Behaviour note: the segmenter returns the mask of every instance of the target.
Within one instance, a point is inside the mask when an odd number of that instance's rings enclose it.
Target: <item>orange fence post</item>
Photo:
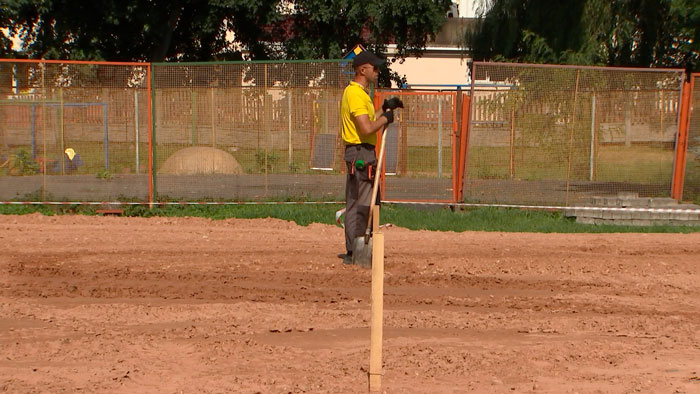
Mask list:
[[[685,81],[683,85],[682,90],[681,103],[679,117],[678,134],[676,146],[671,192],[671,197],[679,201],[682,199],[684,183],[688,141],[691,102],[694,83]]]
[[[453,121],[452,144],[452,188],[453,202],[458,202],[458,171],[459,161],[457,140],[458,130],[459,132],[456,118],[457,102],[457,96],[455,95],[453,102],[453,111],[456,115],[453,115]]]
[[[463,198],[466,168],[466,159],[469,130],[470,130],[469,123],[470,122],[471,96],[465,93],[464,92],[462,102],[462,112],[461,114],[462,120],[460,136],[460,143],[459,162],[457,174],[458,182],[457,202],[461,202]]]

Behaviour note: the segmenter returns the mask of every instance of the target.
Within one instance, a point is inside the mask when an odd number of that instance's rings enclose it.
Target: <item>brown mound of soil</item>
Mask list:
[[[210,147],[188,147],[180,150],[171,155],[165,162],[158,172],[161,174],[184,175],[207,174],[240,174],[244,173],[243,168],[232,155],[222,150]]]

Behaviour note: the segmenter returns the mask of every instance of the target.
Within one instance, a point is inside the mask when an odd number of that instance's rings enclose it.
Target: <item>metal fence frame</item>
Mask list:
[[[599,74],[610,74],[610,80],[615,81],[613,75],[628,78],[633,78],[633,75],[637,75],[639,79],[645,83],[654,80],[652,72],[660,76],[666,74],[673,77],[676,85],[669,86],[678,86],[676,91],[678,96],[676,101],[678,106],[683,107],[683,103],[687,103],[686,97],[682,92],[687,91],[682,82],[685,77],[685,71],[682,69],[644,69],[634,68],[612,67],[579,66],[571,65],[553,65],[508,63],[482,62],[473,62],[472,69],[472,79],[477,80],[488,80],[488,72],[496,72],[500,69],[504,70],[505,76],[512,72],[516,79],[512,83],[516,83],[520,80],[522,71],[524,78],[538,78],[543,77],[543,81],[550,77],[553,84],[559,77],[560,81],[569,78],[570,87],[563,87],[572,91],[558,90],[560,85],[554,86],[542,86],[543,90],[538,92],[530,85],[530,92],[534,92],[544,97],[552,92],[570,96],[566,99],[571,102],[568,104],[558,101],[562,105],[572,105],[571,109],[564,108],[565,111],[573,111],[573,114],[564,113],[560,115],[565,123],[561,126],[567,128],[571,128],[571,135],[567,140],[573,137],[573,133],[574,127],[579,128],[578,126],[574,126],[576,120],[577,92],[578,94],[579,75],[583,76],[588,75],[588,80],[597,83],[595,76]],[[561,197],[552,197],[554,201],[544,202],[520,201],[517,199],[525,197],[514,196],[507,202],[494,200],[492,201],[482,201],[485,203],[504,204],[519,204],[536,205],[540,204],[548,206],[556,205],[565,206],[571,206],[570,197],[574,195],[570,191],[570,174],[572,170],[571,155],[571,148],[569,148],[569,162],[560,163],[563,167],[566,174],[564,178],[559,179],[561,186],[554,183],[559,178],[541,178],[546,180],[551,179],[550,185],[544,186],[541,192],[545,192],[551,188],[565,187],[565,194],[563,191]],[[474,127],[478,122],[495,123],[511,123],[511,156],[513,153],[513,144],[512,140],[514,131],[512,125],[513,121],[506,118],[486,118],[482,119],[484,115],[479,111],[480,101],[478,95],[480,85],[478,82],[472,84],[470,92],[471,94],[471,103],[469,125],[470,128],[469,133],[474,135]],[[492,182],[494,185],[480,185],[484,188],[493,187],[497,188],[491,193],[487,193],[485,198],[489,199],[491,195],[496,196],[496,189],[505,191],[517,187],[529,187],[528,185],[514,186],[516,184],[505,179],[500,182]],[[470,138],[468,143],[470,144],[467,154],[469,158],[466,162],[466,169],[474,171],[476,162],[472,160],[473,151],[475,146],[472,138]],[[683,130],[681,126],[681,121],[684,114],[683,108],[678,108],[678,112],[674,117],[675,124],[678,124],[678,128],[673,135],[677,136]],[[674,184],[678,182],[679,173],[677,167],[673,167],[669,170],[668,179],[673,181]],[[495,84],[501,91],[506,88],[507,77],[502,81],[497,76],[494,80],[500,82]],[[682,150],[676,149],[674,154],[668,153],[668,160],[677,161]],[[660,93],[663,99],[663,91],[670,89],[665,85],[655,85]],[[671,196],[672,192],[671,181],[663,194]],[[613,189],[626,186],[612,184],[603,186]],[[667,139],[672,136],[666,136],[667,144],[677,144],[677,142]],[[510,172],[513,179],[513,161],[511,157]],[[626,95],[637,94],[634,89],[627,91]],[[538,199],[534,192],[527,198]],[[555,108],[549,108],[547,111],[561,111]],[[537,79],[533,79],[530,83],[539,83]],[[627,81],[622,80],[617,84],[627,83]],[[468,182],[466,175],[462,181]],[[585,185],[578,185],[578,181],[576,187],[585,187]],[[510,89],[519,89],[516,85]],[[570,140],[567,144],[572,144],[574,140]],[[629,77],[625,77],[625,73],[629,73]],[[629,141],[626,141],[625,145],[629,146]],[[591,148],[591,157],[593,154],[593,148]],[[574,89],[574,79],[575,81],[576,91]],[[670,110],[676,112],[675,107]],[[477,180],[482,178],[468,178]],[[641,113],[640,116],[645,116],[645,113]],[[663,113],[661,119],[663,126]],[[574,204],[581,203],[577,200]],[[578,105],[582,105],[580,99]],[[661,107],[659,111],[665,111]],[[475,183],[470,184],[473,188]],[[576,199],[582,198],[577,195]],[[633,81],[631,86],[635,86]],[[536,73],[539,77],[534,76]],[[663,103],[659,105],[667,105]],[[590,164],[592,169],[593,164]]]
[[[440,94],[452,96],[451,154],[452,166],[451,182],[452,194],[449,198],[399,198],[398,201],[450,203],[464,203],[464,192],[467,171],[470,167],[469,158],[469,139],[476,122],[498,122],[498,119],[484,120],[476,117],[477,104],[474,94],[478,87],[475,83],[451,89],[440,89]],[[700,185],[690,184],[700,180],[686,177],[696,159],[694,151],[700,128],[700,114],[697,110],[699,94],[696,83],[700,77],[700,73],[693,73],[682,85],[678,106],[677,131],[675,135],[673,160],[672,181],[668,192],[671,197],[680,201],[685,196],[694,196],[689,190],[700,190]],[[189,64],[121,62],[104,62],[52,60],[0,59],[0,64],[52,64],[139,67],[147,69],[146,90],[148,97],[148,113],[144,115],[148,120],[148,196],[145,201],[133,202],[124,201],[124,203],[149,204],[158,203],[158,176],[155,166],[157,158],[155,146],[158,135],[155,108],[157,75],[152,67],[207,66],[240,64],[249,65],[274,65],[282,63],[313,63],[334,62],[347,65],[348,61],[343,59],[282,62],[269,61],[263,62],[189,63]],[[650,72],[669,71],[682,73],[686,77],[682,69],[653,69],[598,67],[563,65],[542,65],[502,63],[510,67],[532,67],[559,70],[575,69],[582,70],[612,70],[620,72]],[[375,95],[375,104],[379,105],[384,98],[390,95],[408,96],[422,93],[411,90],[376,90]],[[86,203],[95,204],[100,201],[54,201],[53,203]],[[495,63],[474,62],[472,67],[478,67],[483,64],[493,65]],[[386,187],[386,176],[382,175],[382,183]],[[51,201],[34,201],[41,203],[52,203]],[[286,108],[279,108],[279,112],[285,112]],[[292,148],[288,157],[291,163]],[[13,201],[10,203],[20,203],[23,201]],[[347,78],[352,78],[348,71]],[[472,68],[472,76],[476,73]],[[292,105],[291,99],[288,104]]]

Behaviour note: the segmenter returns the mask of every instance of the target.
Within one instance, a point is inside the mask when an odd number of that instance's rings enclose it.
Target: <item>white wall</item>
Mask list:
[[[469,83],[467,79],[467,58],[437,58],[423,57],[421,58],[406,58],[403,64],[395,63],[391,65],[391,69],[402,75],[406,75],[407,80],[407,84],[413,85],[420,84],[436,84],[440,85],[444,84],[448,84],[452,85]]]
[[[463,18],[472,18],[476,17],[475,10],[476,12],[476,0],[456,0],[455,2],[458,4],[459,16]]]

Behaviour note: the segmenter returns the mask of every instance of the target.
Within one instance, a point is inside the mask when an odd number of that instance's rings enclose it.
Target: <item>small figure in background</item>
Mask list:
[[[65,174],[69,174],[77,169],[84,164],[79,154],[78,154],[71,148],[66,148],[64,152],[64,162]],[[60,167],[57,172],[61,171]]]

